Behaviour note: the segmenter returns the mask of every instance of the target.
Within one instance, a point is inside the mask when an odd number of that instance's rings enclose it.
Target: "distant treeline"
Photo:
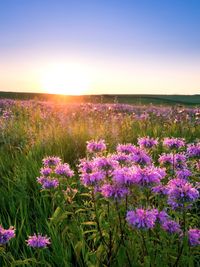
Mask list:
[[[145,104],[171,104],[196,105],[200,105],[200,95],[154,95],[144,94],[146,95],[141,94],[125,95],[126,94],[114,95],[112,94],[94,95],[70,96],[64,95],[49,94],[41,93],[33,93],[11,92],[0,92],[0,98],[28,100],[33,99],[31,100],[47,101],[64,102],[69,103],[67,102],[79,103],[83,102],[102,103],[112,103]]]

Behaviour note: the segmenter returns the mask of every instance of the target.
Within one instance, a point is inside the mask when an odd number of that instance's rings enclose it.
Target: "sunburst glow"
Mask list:
[[[87,68],[79,64],[51,64],[46,67],[41,71],[40,76],[42,90],[44,90],[49,93],[57,94],[72,95],[79,95],[87,93],[90,89],[91,85],[91,76]]]

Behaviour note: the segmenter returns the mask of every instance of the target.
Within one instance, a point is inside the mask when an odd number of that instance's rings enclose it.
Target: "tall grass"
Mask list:
[[[176,111],[166,119],[164,110],[160,117],[143,107],[135,116],[132,111],[110,110],[106,107],[99,110],[93,107],[75,106],[70,108],[29,102],[17,102],[2,107],[0,122],[0,201],[1,205],[0,214],[0,223],[5,229],[12,225],[16,228],[16,237],[4,248],[0,247],[0,266],[103,266],[105,250],[97,235],[92,223],[84,224],[84,222],[94,222],[93,213],[94,205],[88,192],[80,184],[77,171],[78,160],[86,156],[86,140],[103,138],[108,144],[108,150],[112,153],[118,143],[136,143],[138,137],[145,136],[157,137],[161,139],[166,136],[183,137],[189,142],[193,142],[200,137],[200,128],[194,112],[189,118],[185,114],[177,117]],[[36,180],[39,175],[42,159],[49,155],[55,155],[60,157],[74,169],[76,174],[73,180],[80,193],[78,195],[75,203],[69,203],[62,200],[60,205],[53,205],[53,200],[49,192],[42,192]],[[168,254],[172,259],[166,259],[166,251],[162,251],[162,238],[158,240],[159,254],[154,264],[150,263],[150,258],[153,252],[150,244],[146,244],[149,250],[142,263],[140,259],[140,252],[136,244],[134,232],[124,233],[133,236],[131,243],[125,245],[131,247],[131,258],[132,266],[167,266],[170,261],[175,262],[177,251],[172,239],[168,241]],[[39,258],[36,252],[27,246],[25,240],[34,233],[43,233],[51,238],[51,246],[47,249],[41,250]],[[179,266],[200,266],[197,259],[199,254],[197,250],[190,257],[190,251],[185,248],[185,253],[179,262]],[[126,251],[120,246],[119,257],[111,266],[128,266]],[[114,212],[109,218],[114,218],[112,223],[119,220],[116,208],[113,208]],[[98,215],[101,224],[106,216],[106,212]],[[10,115],[5,118],[2,113],[10,109]],[[139,117],[145,112],[150,114],[148,118]],[[161,148],[158,148],[157,153],[161,153]],[[101,205],[107,206],[107,202]]]

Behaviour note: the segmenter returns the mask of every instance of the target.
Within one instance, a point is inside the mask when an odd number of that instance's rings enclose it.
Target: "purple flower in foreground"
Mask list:
[[[152,192],[156,194],[166,195],[167,194],[167,190],[165,186],[163,185],[158,185],[153,187],[152,188]]]
[[[15,237],[15,229],[12,227],[8,228],[10,229],[4,229],[0,224],[0,245],[3,245],[9,242],[9,240]]]
[[[190,157],[200,157],[200,142],[195,145],[196,144],[189,144],[187,148],[187,155]]]
[[[189,242],[191,246],[195,246],[200,245],[200,230],[198,229],[190,229],[188,232],[188,234]]]
[[[159,184],[162,178],[163,179],[166,175],[165,169],[159,168],[152,166],[143,168],[139,167],[135,168],[135,182],[136,180],[138,184],[143,186],[148,185]]]
[[[181,138],[164,138],[163,143],[163,145],[171,149],[178,149],[185,146],[185,140]]]
[[[38,183],[41,184],[43,189],[46,189],[57,188],[59,184],[59,181],[57,179],[53,179],[49,177],[45,177],[41,176],[43,177],[38,177],[37,180]]]
[[[151,148],[157,145],[158,145],[158,140],[156,139],[151,138],[147,136],[147,137],[138,138],[138,145],[142,148]]]
[[[39,234],[38,235],[34,234],[33,236],[29,236],[27,241],[27,245],[30,247],[37,248],[46,248],[48,244],[49,245],[50,243],[50,238],[46,237],[48,236],[43,236]]]
[[[119,164],[118,161],[114,160],[113,158],[108,156],[109,157],[97,157],[93,160],[94,164],[98,169],[100,171],[105,171],[107,175],[112,175],[113,170],[117,168],[118,166],[119,168]]]
[[[117,185],[105,184],[101,187],[101,193],[104,197],[108,198],[112,198],[119,199],[124,197],[129,194],[129,190],[128,189]]]
[[[47,157],[42,160],[42,161],[44,165],[44,166],[48,167],[52,167],[56,166],[61,163],[61,159],[59,157],[51,156],[49,157]]]
[[[70,169],[70,168],[69,164],[65,163],[64,164],[60,164],[56,166],[55,171],[55,173],[62,176],[69,177],[69,178],[73,176],[74,175],[74,171]]]
[[[80,179],[82,183],[86,186],[92,186],[96,185],[105,178],[105,172],[98,169],[94,161],[89,161],[85,159],[81,159],[81,161],[79,165]]]
[[[118,144],[116,150],[117,148],[117,152],[119,153],[123,153],[127,155],[133,153],[135,150],[135,146],[129,143],[130,144]]]
[[[162,223],[162,228],[166,231],[171,234],[175,233],[179,233],[180,234],[182,232],[179,224],[176,222],[172,220],[166,220],[166,221]]]
[[[106,147],[105,140],[101,140],[97,141],[91,140],[92,141],[87,141],[87,151],[91,153],[93,153],[102,152],[106,150]]]
[[[52,172],[52,169],[48,167],[44,167],[43,169],[42,167],[40,171],[41,175],[45,176],[49,176]]]
[[[143,165],[147,165],[151,164],[151,160],[152,161],[150,156],[148,155],[146,151],[145,151],[139,147],[135,147],[134,152],[130,154],[130,158],[132,162]]]
[[[186,155],[182,153],[177,153],[173,155],[172,153],[168,154],[163,153],[162,156],[161,154],[158,160],[161,165],[175,165],[173,166],[177,169],[181,169],[186,168]]]
[[[161,224],[165,223],[169,218],[169,215],[163,210],[164,211],[160,211],[157,216],[157,218]]]
[[[150,229],[154,227],[155,226],[156,218],[157,220],[158,210],[156,209],[149,210],[139,209],[139,208],[134,211],[128,211],[127,214],[126,219],[128,223],[132,226],[137,228]]]
[[[192,186],[191,184],[186,181],[187,180],[176,178],[178,179],[173,179],[168,182],[167,186],[168,204],[169,204],[174,208],[182,207],[184,202],[185,203],[194,201],[199,197],[199,193],[198,190],[193,187]]]
[[[176,170],[176,177],[182,179],[186,179],[193,174],[192,173],[192,172],[186,168],[182,168],[184,169]]]
[[[119,162],[120,165],[129,165],[131,161],[129,155],[128,155],[124,153],[116,153],[118,154],[113,154],[111,157],[112,159],[118,162]]]

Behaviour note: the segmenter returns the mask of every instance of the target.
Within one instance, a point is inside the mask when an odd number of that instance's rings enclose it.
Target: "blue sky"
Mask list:
[[[97,1],[55,0],[0,0],[0,90],[13,91],[56,91],[61,84],[58,79],[64,83],[61,92],[72,94],[69,87],[76,88],[76,93],[184,93],[200,93],[200,15],[200,0],[135,0],[107,1],[101,0]],[[82,80],[84,89],[80,89]],[[54,87],[47,89],[51,83]],[[52,78],[54,70],[57,74]]]

